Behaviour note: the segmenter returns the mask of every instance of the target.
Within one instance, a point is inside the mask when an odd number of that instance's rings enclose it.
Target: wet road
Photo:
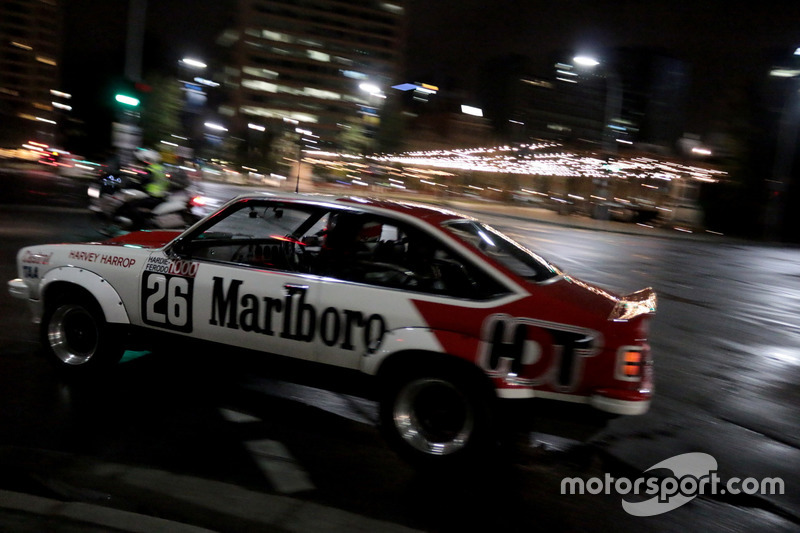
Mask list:
[[[719,239],[714,241],[647,237],[552,226],[505,217],[488,217],[491,222],[577,276],[624,293],[652,285],[659,293],[659,313],[652,325],[651,342],[656,360],[656,400],[648,415],[618,419],[589,446],[575,446],[531,432],[518,435],[497,470],[491,473],[466,473],[443,480],[415,472],[395,458],[374,427],[375,405],[353,394],[327,392],[315,386],[317,375],[300,385],[284,378],[295,370],[236,360],[218,350],[177,351],[174,357],[147,356],[127,362],[103,384],[65,384],[37,355],[36,330],[28,322],[22,306],[2,291],[0,307],[0,488],[41,493],[65,499],[102,500],[105,504],[166,516],[178,512],[134,492],[86,486],[78,473],[37,466],[36,454],[58,452],[99,465],[124,464],[279,494],[426,531],[453,531],[467,527],[509,531],[540,529],[601,531],[677,530],[736,531],[766,529],[793,531],[800,527],[800,485],[796,475],[800,461],[800,251]],[[706,495],[697,498],[675,511],[648,518],[630,516],[622,510],[619,495],[561,495],[560,482],[565,477],[635,476],[662,460],[687,452],[704,452],[716,458],[720,477],[781,477],[785,483],[785,495],[759,496]],[[34,243],[99,239],[93,221],[80,209],[41,209],[4,206],[0,214],[0,272],[6,280],[16,276],[11,263],[18,247]],[[223,529],[225,518],[201,525]]]

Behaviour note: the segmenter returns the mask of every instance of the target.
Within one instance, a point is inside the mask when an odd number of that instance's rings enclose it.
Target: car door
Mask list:
[[[235,205],[184,239],[172,249],[152,255],[143,274],[141,284],[141,319],[146,326],[166,329],[225,344],[304,359],[314,359],[314,344],[320,281],[318,277],[297,268],[294,232],[309,221],[313,222],[320,214],[317,209],[270,201],[248,201]]]
[[[349,368],[359,368],[365,355],[377,346],[388,332],[407,328],[428,329],[429,325],[419,311],[418,302],[423,301],[435,302],[444,306],[452,305],[455,310],[473,300],[484,300],[480,307],[486,306],[485,300],[506,290],[486,276],[471,269],[446,245],[424,231],[408,223],[377,215],[349,212],[332,215],[320,256],[322,266],[319,273],[328,279],[319,289],[320,297],[318,307],[321,312],[320,326],[321,340],[316,347],[319,361]],[[348,232],[347,237],[335,234],[343,228]],[[342,246],[344,251],[336,251],[335,246]]]

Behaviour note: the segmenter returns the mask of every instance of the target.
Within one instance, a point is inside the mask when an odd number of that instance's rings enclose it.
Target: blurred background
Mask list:
[[[159,150],[167,162],[183,166],[198,178],[294,190],[350,190],[363,194],[448,196],[544,207],[562,214],[698,229],[767,240],[800,241],[797,146],[800,111],[800,6],[776,2],[598,2],[364,1],[198,0],[105,2],[97,0],[1,0],[0,5],[0,163],[7,168],[34,167],[72,178],[92,178],[107,165],[128,164],[133,148],[145,146]]]

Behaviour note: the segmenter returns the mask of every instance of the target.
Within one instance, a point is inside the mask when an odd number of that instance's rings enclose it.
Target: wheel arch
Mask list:
[[[452,369],[469,376],[474,376],[475,380],[485,384],[493,394],[497,395],[492,380],[482,369],[467,357],[447,350],[443,346],[458,347],[458,353],[468,354],[477,352],[479,340],[463,334],[449,331],[434,330],[429,328],[400,328],[386,333],[376,349],[366,354],[361,363],[361,372],[378,377],[379,382],[395,373],[412,371],[421,372],[427,368],[437,370]]]
[[[81,295],[94,301],[103,314],[106,322],[111,323],[129,324],[130,322],[124,303],[115,289],[103,278],[95,273],[85,269],[70,267],[61,267],[49,271],[42,280],[40,292],[40,299],[44,308],[55,298],[61,294],[70,293]]]
[[[453,372],[468,378],[479,386],[481,391],[493,398],[497,397],[495,388],[489,376],[476,365],[460,357],[451,354],[421,349],[409,349],[392,353],[382,360],[375,375],[378,383],[387,383],[399,378],[405,377],[410,374],[439,373],[443,371]]]

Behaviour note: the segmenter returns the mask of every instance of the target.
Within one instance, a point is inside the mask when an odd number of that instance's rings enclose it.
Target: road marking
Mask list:
[[[263,439],[242,442],[244,446],[248,451],[256,464],[278,493],[289,494],[305,491],[314,490],[315,487],[307,473],[281,442],[268,439]],[[259,418],[230,409],[220,408],[219,411],[226,420],[232,423],[246,423],[263,422]]]
[[[355,422],[375,426],[378,420],[378,402],[342,393],[338,393],[304,385],[286,382],[268,378],[254,377],[241,383],[244,388],[274,397],[284,398],[320,409]]]
[[[279,493],[289,494],[316,489],[306,471],[301,467],[282,443],[272,440],[265,439],[256,441],[250,441],[243,443],[259,467]]]
[[[248,414],[224,408],[220,408],[219,411],[226,420],[230,422],[237,423],[244,423],[261,422],[262,420],[258,418]]]

